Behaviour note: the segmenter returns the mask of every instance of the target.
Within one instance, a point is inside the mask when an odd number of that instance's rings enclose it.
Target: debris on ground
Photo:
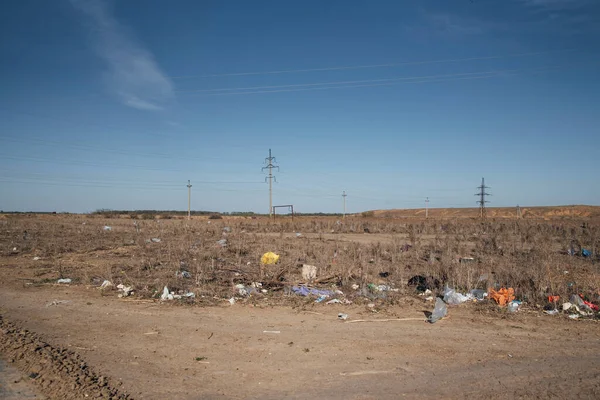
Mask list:
[[[508,311],[512,313],[516,312],[519,310],[521,303],[521,301],[516,300],[512,300],[508,305]]]
[[[489,297],[493,299],[498,305],[503,306],[509,303],[515,299],[514,292],[513,288],[501,288],[497,291],[493,290],[494,289],[489,289]]]
[[[560,312],[556,309],[552,309],[554,310],[546,310],[543,312],[549,315],[556,315]]]
[[[457,305],[465,302],[474,298],[472,295],[464,295],[446,286],[443,293],[443,301],[450,305]]]
[[[164,286],[163,291],[160,298],[162,301],[171,300],[175,299],[173,294],[169,292],[169,290],[167,286]]]
[[[257,292],[256,288],[251,286],[246,286],[243,284],[236,284],[235,287],[237,290],[239,295],[242,296],[248,296],[253,293]]]
[[[119,298],[126,297],[131,296],[129,295],[133,294],[133,287],[129,287],[122,284],[118,284],[120,285],[117,285],[117,289],[121,292],[118,296]]]
[[[302,278],[307,281],[310,281],[316,278],[317,274],[317,267],[312,265],[304,264],[302,266]]]
[[[54,300],[51,302],[46,304],[46,307],[55,306],[62,304],[68,304],[72,302],[69,300]]]
[[[348,314],[340,313],[338,315],[338,319],[343,320],[347,320],[348,318]]]
[[[227,239],[221,239],[216,242],[219,246],[224,247],[228,246],[227,245]]]
[[[227,226],[223,228],[223,232],[226,233],[230,233],[232,231],[231,227]]]
[[[295,294],[303,296],[315,295],[318,296],[330,296],[334,294],[335,293],[330,290],[324,290],[313,288],[309,288],[306,286],[293,286],[291,289]]]
[[[488,295],[488,294],[485,290],[479,289],[473,289],[469,292],[476,300],[480,301],[485,300],[485,299]]]
[[[433,323],[434,323],[446,317],[448,312],[447,306],[442,299],[438,297],[436,300],[433,312],[432,313],[428,318],[428,322]]]
[[[591,252],[588,250],[584,248],[581,251],[581,255],[586,258],[590,257],[591,256]]]
[[[113,286],[112,282],[111,282],[108,280],[104,280],[102,284],[100,285],[100,289],[105,289]]]
[[[103,227],[103,230],[106,231],[112,231],[112,227],[107,225]]]
[[[156,243],[160,243],[161,241],[161,239],[159,238],[151,238],[151,242]]]
[[[60,278],[62,279],[58,279],[57,282],[59,284],[68,284],[72,283],[72,279],[68,278]]]
[[[32,258],[34,259],[32,260],[36,261],[40,260],[40,257],[37,256]]]
[[[267,252],[262,255],[261,259],[261,263],[267,265],[273,264],[277,263],[280,257],[280,256],[272,252]]]
[[[232,298],[228,299],[228,302],[231,304],[229,305],[234,305],[236,301],[234,297],[230,297]]]
[[[438,279],[431,276],[428,277],[420,275],[415,275],[408,280],[408,286],[412,287],[415,286],[417,291],[424,292],[429,289],[429,290],[433,290],[440,287],[440,282]]]
[[[268,330],[264,330],[263,333],[274,334],[280,334],[281,332],[282,331]]]
[[[191,273],[187,271],[183,270],[185,271],[176,271],[176,277],[179,277],[188,279],[192,277]]]

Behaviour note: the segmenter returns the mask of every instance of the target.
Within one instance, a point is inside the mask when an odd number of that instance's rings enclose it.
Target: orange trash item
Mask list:
[[[555,295],[551,295],[553,296],[548,296],[548,300],[550,303],[557,302],[559,301],[560,297],[561,296]]]
[[[490,289],[488,291],[489,297],[496,301],[500,306],[504,306],[510,302],[515,299],[514,292],[514,288],[502,288],[497,291]]]

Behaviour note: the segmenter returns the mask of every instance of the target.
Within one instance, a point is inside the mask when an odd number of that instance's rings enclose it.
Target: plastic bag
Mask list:
[[[445,303],[440,298],[436,298],[436,302],[432,313],[428,318],[428,322],[433,323],[434,323],[443,318],[447,316],[447,307]]]
[[[443,298],[444,302],[445,302],[450,305],[456,305],[460,304],[469,300],[469,297],[457,292],[453,289],[446,287],[444,291],[444,295]]]

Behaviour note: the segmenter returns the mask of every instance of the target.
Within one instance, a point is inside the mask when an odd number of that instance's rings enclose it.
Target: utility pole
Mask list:
[[[485,186],[485,182],[483,177],[482,179],[481,186],[477,187],[480,191],[474,195],[479,197],[480,198],[477,202],[480,206],[480,217],[483,219],[487,218],[486,217],[486,211],[485,204],[489,202],[485,200],[485,197],[491,195],[485,191],[485,189],[489,189],[490,187]]]
[[[521,209],[519,205],[517,205],[516,209],[517,219],[520,219],[521,217]]]
[[[428,207],[429,199],[427,196],[425,202],[426,220],[428,217]]]
[[[347,195],[345,191],[344,190],[342,195],[343,199],[343,217],[345,220],[346,212],[346,199]]]
[[[276,158],[272,156],[270,148],[269,151],[269,157],[265,158],[265,162],[266,166],[262,168],[263,171],[267,169],[268,171],[268,175],[265,179],[269,184],[269,215],[271,219],[273,216],[272,191],[272,183],[274,179],[276,183],[275,175],[273,177],[272,171],[275,167],[279,171],[279,167],[273,164],[276,162]]]
[[[192,185],[190,184],[190,180],[188,180],[187,189],[188,187],[188,220],[192,219],[191,218],[191,189]]]

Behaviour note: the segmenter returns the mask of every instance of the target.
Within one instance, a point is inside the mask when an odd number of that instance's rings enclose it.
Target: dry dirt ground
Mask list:
[[[270,399],[330,398],[335,399],[458,398],[594,398],[600,398],[600,333],[598,321],[576,321],[530,312],[503,314],[469,304],[450,309],[448,318],[433,324],[424,323],[424,310],[431,310],[432,305],[416,298],[402,306],[390,306],[377,314],[361,306],[315,304],[301,309],[236,304],[210,307],[180,306],[147,300],[137,301],[105,296],[92,287],[47,285],[42,287],[5,285],[0,287],[1,343],[4,358],[25,373],[39,374],[30,381],[51,398],[90,398],[181,399],[253,398]],[[371,321],[354,323],[337,320],[339,311],[349,314],[349,320],[364,319]],[[370,320],[408,318],[408,320],[377,322]]]

